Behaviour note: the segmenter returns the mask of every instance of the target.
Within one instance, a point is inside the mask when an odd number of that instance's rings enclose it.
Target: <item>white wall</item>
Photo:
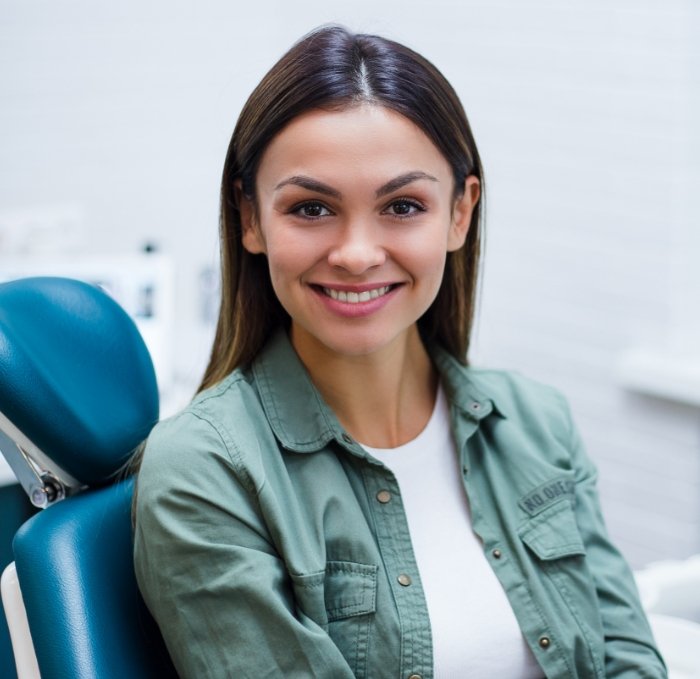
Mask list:
[[[205,360],[209,329],[198,319],[199,272],[215,263],[218,182],[228,140],[240,107],[259,78],[292,41],[314,26],[331,20],[398,39],[423,52],[445,72],[463,98],[484,159],[488,184],[487,249],[481,321],[474,352],[475,362],[513,368],[559,386],[569,397],[592,456],[600,467],[603,498],[612,532],[633,564],[700,551],[700,446],[697,408],[626,392],[614,375],[620,355],[641,342],[662,346],[700,295],[692,292],[694,255],[688,254],[700,209],[693,191],[698,174],[698,47],[699,14],[691,0],[570,0],[566,1],[376,0],[237,3],[232,1],[95,3],[87,0],[3,0],[0,10],[0,211],[72,204],[84,212],[86,227],[84,251],[127,252],[152,239],[175,258],[178,276],[175,350],[178,373],[186,384],[194,381]]]

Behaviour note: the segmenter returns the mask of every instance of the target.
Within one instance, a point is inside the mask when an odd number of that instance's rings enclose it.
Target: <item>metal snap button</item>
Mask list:
[[[376,498],[380,503],[385,504],[391,501],[393,495],[387,490],[381,490],[376,493]]]
[[[354,443],[353,439],[347,433],[343,433],[342,435],[342,439],[347,443],[350,444]]]
[[[410,679],[422,679],[422,675],[416,674],[412,674],[407,678]]]
[[[397,577],[397,581],[403,586],[406,587],[410,585],[411,585],[412,581],[409,575],[405,574],[402,574]]]
[[[501,550],[497,549],[495,549],[492,551],[492,555],[495,559],[499,559],[502,557],[502,553]]]
[[[544,636],[539,639],[539,644],[541,648],[546,649],[550,647],[551,643],[551,641],[549,637]]]

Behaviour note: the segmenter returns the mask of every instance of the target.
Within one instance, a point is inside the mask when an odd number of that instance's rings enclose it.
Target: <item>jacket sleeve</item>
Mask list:
[[[301,678],[342,679],[354,677],[349,665],[324,629],[296,610],[290,577],[281,556],[276,551],[256,510],[256,497],[237,480],[214,428],[190,414],[158,426],[149,439],[139,476],[135,506],[134,562],[138,584],[149,609],[159,626],[178,673],[184,679],[295,677]]]
[[[586,558],[595,581],[605,638],[605,666],[607,679],[657,679],[667,677],[666,667],[657,649],[647,620],[641,605],[633,575],[625,559],[609,539],[602,514],[596,485],[597,475],[595,467],[585,453],[581,439],[574,425],[567,404],[566,408],[569,421],[569,436],[576,479],[576,505],[577,521],[586,550]]]

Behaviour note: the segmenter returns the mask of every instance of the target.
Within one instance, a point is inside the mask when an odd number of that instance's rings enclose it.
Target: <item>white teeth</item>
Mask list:
[[[348,292],[336,290],[332,288],[323,287],[323,292],[328,296],[334,299],[345,303],[354,304],[362,302],[366,302],[371,299],[375,299],[386,294],[391,288],[391,286],[385,286],[358,293],[354,292]]]

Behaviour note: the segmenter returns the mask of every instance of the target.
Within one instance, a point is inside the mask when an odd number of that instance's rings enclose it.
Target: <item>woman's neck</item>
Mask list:
[[[393,448],[412,440],[424,429],[433,411],[437,385],[437,374],[415,326],[402,337],[390,345],[368,355],[350,356],[337,354],[307,335],[292,328],[292,343],[309,373],[313,382],[348,433],[361,443],[378,448]]]

